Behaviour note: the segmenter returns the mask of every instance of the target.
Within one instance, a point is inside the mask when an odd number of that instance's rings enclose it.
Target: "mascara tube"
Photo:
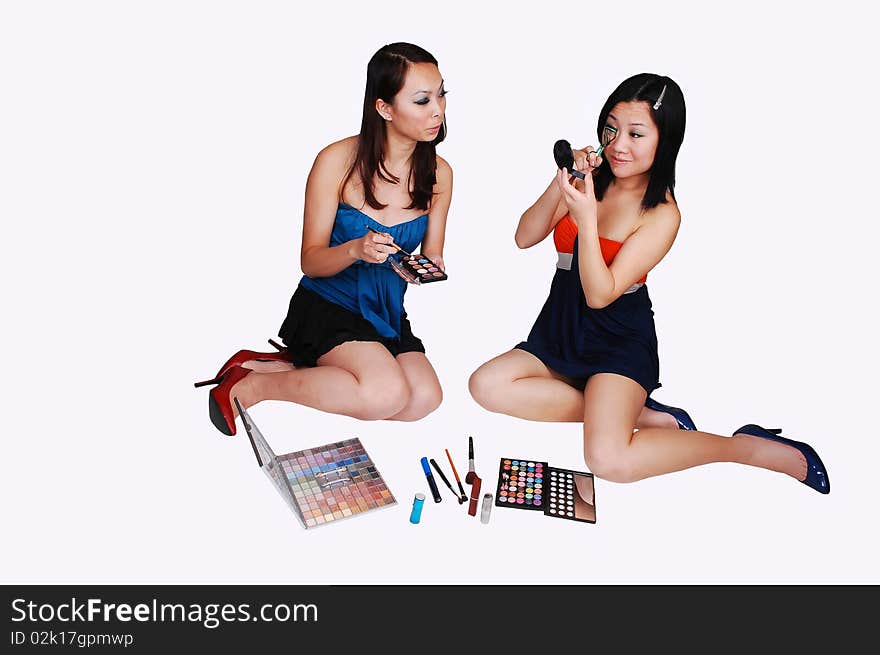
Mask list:
[[[442,499],[430,468],[426,457],[422,457],[420,461],[429,485],[435,503],[439,503]]]

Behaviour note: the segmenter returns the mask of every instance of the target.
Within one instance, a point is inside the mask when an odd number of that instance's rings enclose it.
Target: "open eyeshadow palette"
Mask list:
[[[549,466],[547,462],[509,458],[501,458],[500,464],[495,506],[541,511],[547,516],[591,523],[596,523],[596,515],[594,479],[591,473],[573,471]]]
[[[424,255],[417,254],[401,257],[399,261],[393,257],[389,258],[390,264],[396,270],[406,279],[411,283],[418,284],[440,281],[448,279],[448,276],[434,262]]]
[[[310,528],[396,504],[394,497],[358,438],[354,438],[280,455],[275,454],[249,415],[235,400],[259,464],[305,528]]]

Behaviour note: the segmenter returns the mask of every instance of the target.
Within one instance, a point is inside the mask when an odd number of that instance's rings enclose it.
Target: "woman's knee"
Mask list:
[[[596,477],[613,482],[624,483],[633,482],[639,479],[634,469],[626,446],[616,445],[618,438],[604,439],[600,435],[590,434],[585,436],[584,455],[584,460],[588,468]]]
[[[411,390],[409,403],[404,409],[402,414],[398,419],[404,421],[416,421],[425,417],[437,409],[442,402],[442,390],[438,383],[437,385],[426,385]]]
[[[490,411],[498,411],[503,397],[503,389],[505,380],[490,362],[481,366],[470,376],[468,385],[471,396],[482,407]]]
[[[364,420],[384,420],[400,412],[410,403],[411,395],[411,390],[402,372],[397,372],[373,377],[360,383],[358,391],[360,403],[359,408],[354,417]]]

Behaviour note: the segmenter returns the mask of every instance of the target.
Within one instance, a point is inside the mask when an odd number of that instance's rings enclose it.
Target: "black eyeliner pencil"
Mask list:
[[[429,461],[443,481],[453,494],[456,498],[460,505],[462,502],[460,497],[454,490],[452,486],[436,462],[432,457]]]

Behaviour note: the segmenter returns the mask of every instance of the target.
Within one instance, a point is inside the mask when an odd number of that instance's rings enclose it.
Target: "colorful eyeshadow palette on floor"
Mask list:
[[[389,260],[392,266],[406,278],[410,283],[419,284],[440,281],[448,279],[448,276],[431,260],[423,255],[417,254],[403,257],[398,261],[393,258]]]
[[[353,438],[312,448],[276,456],[267,442],[246,411],[236,402],[259,464],[295,513],[303,526],[307,529],[396,504],[396,500],[358,438]]]
[[[596,523],[594,479],[592,474],[551,467],[545,462],[511,458],[501,458],[495,501],[496,506],[541,511],[547,516],[591,523]]]

